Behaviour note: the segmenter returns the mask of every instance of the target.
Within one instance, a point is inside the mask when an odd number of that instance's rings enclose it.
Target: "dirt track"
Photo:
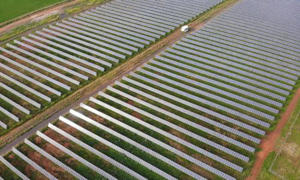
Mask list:
[[[30,22],[35,19],[39,17],[41,17],[52,13],[56,11],[58,12],[65,8],[65,7],[70,6],[75,4],[80,0],[73,0],[73,1],[60,4],[53,7],[48,8],[44,10],[39,11],[28,16],[15,21],[11,23],[0,28],[0,34],[7,32],[21,25],[23,25]]]
[[[286,110],[282,115],[281,118],[274,131],[273,131],[265,137],[260,145],[261,151],[257,153],[257,157],[254,165],[251,171],[250,176],[246,179],[249,180],[256,180],[260,172],[265,159],[269,154],[269,153],[273,151],[277,141],[280,136],[282,128],[283,128],[290,118],[295,109],[297,105],[297,103],[300,99],[300,87],[296,92],[293,98],[288,106]]]

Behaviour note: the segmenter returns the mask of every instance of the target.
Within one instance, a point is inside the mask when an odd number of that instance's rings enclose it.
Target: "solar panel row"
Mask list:
[[[185,2],[183,3],[175,0],[170,2],[140,1],[132,2],[114,1],[81,13],[73,17],[67,18],[59,22],[53,24],[39,31],[34,32],[17,40],[12,43],[8,43],[5,48],[0,49],[3,52],[0,59],[9,62],[1,64],[1,68],[6,70],[2,73],[5,81],[12,82],[15,86],[11,88],[17,91],[25,88],[27,95],[34,96],[34,100],[37,96],[48,102],[55,100],[67,92],[75,89],[80,85],[93,76],[101,75],[104,71],[108,70],[121,61],[127,59],[143,48],[160,39],[183,24],[189,21],[221,1],[215,1],[208,3],[205,1],[193,1],[189,3]],[[6,78],[11,74],[15,74],[18,78]],[[44,88],[41,91],[34,89],[38,87]],[[128,10],[127,6],[128,4],[133,5]],[[15,66],[23,69],[22,71],[15,68]],[[45,105],[42,100],[39,105]],[[23,104],[19,101],[15,103]]]
[[[134,177],[140,179],[146,179],[150,176],[139,168],[149,169],[152,173],[167,179],[175,179],[184,177],[179,171],[190,177],[201,179],[217,176],[226,179],[236,179],[247,165],[266,131],[277,117],[294,87],[299,75],[297,55],[292,49],[297,49],[297,41],[285,34],[280,35],[280,30],[274,30],[267,36],[265,31],[257,32],[263,27],[263,23],[245,30],[250,24],[242,22],[240,16],[226,15],[236,18],[220,18],[209,23],[206,27],[191,35],[166,50],[141,68],[118,81],[97,96],[90,99],[75,110],[71,109],[69,114],[59,118],[60,123],[49,124],[44,134],[38,131],[37,135],[86,166],[106,178],[116,179],[106,168],[100,168],[83,153],[90,152]],[[211,3],[215,4],[221,1],[197,1],[163,0],[158,2],[154,0],[145,1],[115,0],[89,12],[83,13],[59,24],[50,27],[43,36],[50,39],[49,32],[53,43],[49,48],[59,47],[54,43],[65,43],[64,38],[83,45],[77,46],[78,51],[86,51],[78,47],[105,47],[114,52],[123,54],[120,48],[132,51],[142,45],[150,44],[151,38],[156,41],[153,35],[166,28],[166,32],[182,23],[186,19],[191,19],[196,16],[198,11],[209,9]],[[62,136],[67,138],[67,142],[73,142],[78,146],[83,147],[80,152],[74,152],[60,144],[57,140]],[[62,163],[47,154],[45,150],[36,148],[31,142],[24,140],[49,159],[58,164]],[[62,164],[63,168],[73,174],[79,173],[66,166]],[[48,136],[49,130],[55,131],[59,137]],[[122,159],[126,156],[126,161],[135,162],[139,165],[129,165]],[[252,13],[246,8],[241,8],[239,12]],[[65,48],[76,47],[71,44],[66,44]],[[38,165],[36,169],[47,175]],[[237,6],[241,7],[248,2],[244,1]],[[93,60],[83,56],[87,63]],[[58,57],[65,56],[58,50]],[[268,17],[263,17],[260,22],[264,22]],[[108,46],[95,39],[103,40]],[[230,10],[224,14],[236,13]],[[70,52],[69,57],[78,53]],[[159,27],[159,21],[165,22]],[[149,33],[151,27],[156,30]],[[147,21],[140,22],[144,17]],[[283,38],[289,37],[284,42]]]

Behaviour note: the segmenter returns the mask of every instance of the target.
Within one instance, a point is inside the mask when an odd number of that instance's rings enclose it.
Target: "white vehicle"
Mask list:
[[[188,32],[190,29],[188,25],[185,25],[181,27],[181,32]]]

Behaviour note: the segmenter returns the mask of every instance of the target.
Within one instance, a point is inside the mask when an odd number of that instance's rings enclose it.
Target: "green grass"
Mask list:
[[[22,179],[20,178],[12,171],[2,163],[0,163],[0,176],[3,177],[7,178],[9,180],[15,180]]]
[[[277,142],[275,150],[269,154],[264,163],[260,174],[258,179],[263,180],[280,179],[279,176],[280,176],[284,179],[294,180],[300,178],[300,141],[299,137],[300,123],[300,101],[295,109],[296,109],[287,124],[282,130],[280,139]]]
[[[39,21],[30,23],[16,27],[6,33],[2,34],[0,37],[0,42],[3,41],[7,40],[25,32],[29,30],[45,24],[50,23],[59,19],[59,15],[55,14],[48,17]]]
[[[54,4],[65,1],[66,0],[1,0],[0,3],[0,23],[2,23],[6,21],[14,19],[18,17],[29,13],[40,9],[48,6]]]

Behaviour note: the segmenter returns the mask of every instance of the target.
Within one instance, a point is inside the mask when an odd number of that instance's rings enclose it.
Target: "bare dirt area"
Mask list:
[[[294,159],[298,159],[300,156],[300,146],[296,143],[293,142],[289,143],[285,143],[285,146],[283,148],[283,152],[287,154],[289,156]]]
[[[79,0],[73,0],[73,1],[60,4],[49,8],[44,10],[39,11],[28,16],[15,21],[11,23],[0,28],[0,34],[7,32],[19,26],[33,21],[37,21],[43,18],[53,14],[61,12],[65,7],[71,6],[79,2]]]
[[[269,154],[269,153],[273,151],[277,140],[280,136],[282,128],[283,128],[290,118],[295,109],[297,105],[297,103],[300,99],[300,89],[298,89],[295,94],[293,98],[288,106],[286,110],[282,115],[280,120],[277,125],[274,131],[273,131],[265,137],[260,145],[261,151],[257,153],[256,161],[251,171],[250,176],[246,179],[249,180],[256,180],[259,174],[265,159]]]

